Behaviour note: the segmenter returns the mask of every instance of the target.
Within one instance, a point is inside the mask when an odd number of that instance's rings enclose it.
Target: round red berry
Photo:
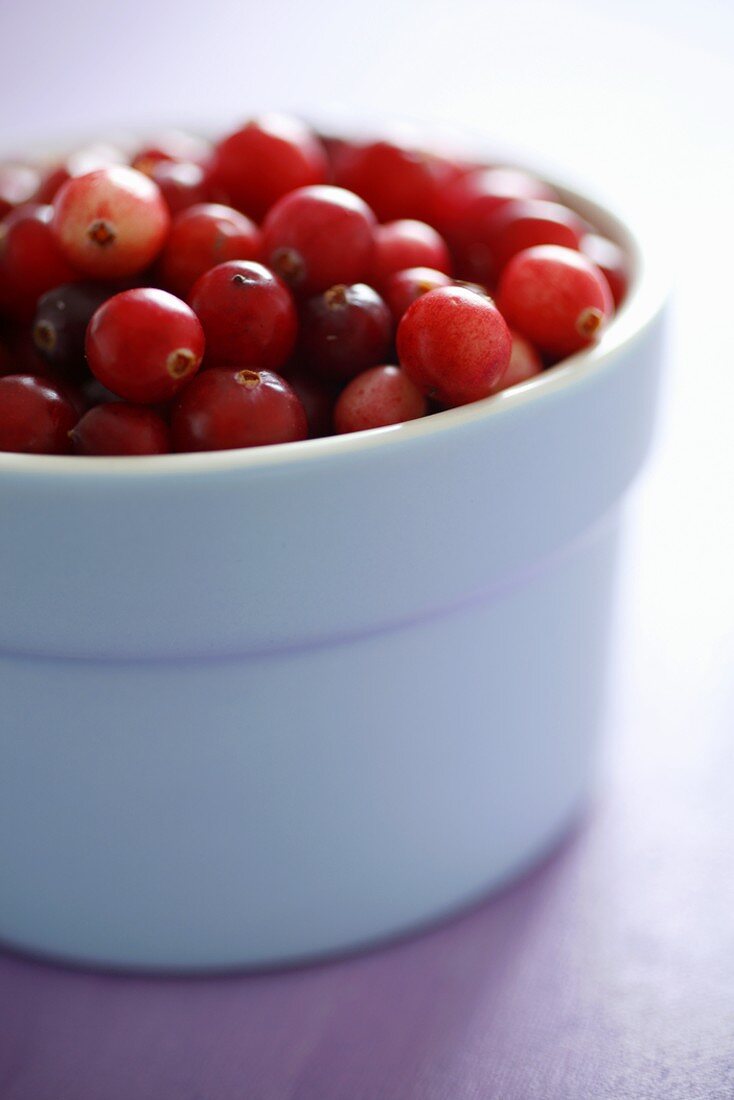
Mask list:
[[[71,441],[75,453],[82,455],[105,456],[141,455],[165,454],[170,451],[169,428],[159,413],[148,407],[119,402],[98,405],[85,413],[71,432]]]
[[[132,168],[118,166],[97,170],[82,176],[72,178],[62,185],[53,200],[53,229],[60,246],[66,257],[79,271],[97,278],[114,278],[135,274],[149,265],[159,253],[169,229],[170,215],[159,188],[148,176]]]
[[[79,278],[78,274],[61,252],[51,230],[52,207],[46,205],[29,204],[15,208],[0,224],[0,308],[17,319],[26,321],[32,317],[38,298],[53,286]]]
[[[345,388],[337,401],[334,412],[334,423],[337,433],[346,433],[387,426],[422,417],[427,413],[428,404],[425,395],[403,370],[396,366],[384,365],[370,368],[355,377]]]
[[[184,388],[172,408],[171,422],[174,447],[177,451],[200,451],[230,449],[289,442],[305,439],[308,431],[306,414],[296,393],[282,377],[269,371],[239,370],[224,368],[215,368],[203,372]]]
[[[451,273],[451,262],[448,247],[437,231],[425,223],[408,219],[404,219],[378,226],[375,232],[375,256],[373,278],[376,286],[382,288],[392,274],[409,268],[422,267]]]
[[[417,299],[406,312],[398,326],[397,347],[400,364],[422,391],[445,405],[452,406],[461,405],[486,397],[507,368],[511,351],[511,336],[504,319],[490,299],[464,287],[446,287],[431,291]]]
[[[193,205],[204,203],[208,196],[208,183],[206,171],[201,165],[191,161],[161,160],[154,162],[147,173],[159,188],[172,217]]]
[[[586,346],[596,339],[613,310],[611,293],[603,275],[589,259],[575,250],[551,245],[529,248],[515,256],[504,269],[499,285],[498,304],[508,323],[549,356],[561,358]]]
[[[77,414],[70,402],[47,380],[29,375],[10,375],[0,378],[0,451],[43,454],[67,454],[71,448],[69,434],[77,419]]]
[[[492,252],[496,273],[499,274],[508,261],[519,252],[538,245],[557,245],[571,249],[578,249],[584,227],[578,215],[560,203],[533,200],[507,202],[496,213],[487,226],[487,240]]]
[[[199,368],[204,352],[204,335],[201,324],[193,312],[183,301],[164,291],[150,288],[138,288],[115,295],[102,305],[94,314],[87,330],[86,353],[90,368],[102,384],[127,401],[144,404],[163,402],[174,396]]]
[[[397,325],[409,306],[420,296],[439,287],[451,286],[455,284],[450,276],[440,271],[420,266],[396,272],[387,280],[384,290],[384,296],[393,316],[394,323]]]
[[[511,332],[512,342],[510,360],[507,368],[498,381],[492,388],[491,393],[495,394],[533,378],[542,372],[543,366],[541,358],[530,342],[516,332]]]
[[[337,187],[313,186],[299,189],[287,194],[272,207],[263,226],[263,253],[266,263],[301,295],[315,294],[337,283],[355,283],[368,280],[373,268],[375,217],[369,207],[355,194]]]
[[[367,202],[382,223],[398,219],[416,218],[430,223],[434,223],[439,193],[455,174],[451,163],[440,157],[417,149],[408,148],[389,141],[381,140],[364,145],[348,144],[341,148],[336,158],[334,172],[336,184],[356,193]]]
[[[276,370],[287,361],[295,345],[297,330],[297,316],[291,293],[276,275],[259,263],[244,261],[232,261],[213,268],[199,278],[190,293],[189,302],[202,324],[207,341],[207,366],[250,367],[254,369]]]
[[[276,201],[289,192],[302,187],[323,182],[327,177],[327,162],[325,152],[316,135],[298,120],[285,116],[270,114],[253,120],[219,142],[215,148],[211,168],[211,183],[216,193],[226,202],[259,221]]]
[[[174,217],[169,236],[160,260],[160,275],[165,286],[179,296],[186,297],[198,278],[213,267],[231,260],[259,260],[262,246],[260,230],[249,218],[230,207],[212,203],[203,203],[191,206]]]
[[[626,296],[629,282],[629,266],[626,254],[620,246],[607,238],[597,234],[587,233],[581,239],[580,250],[585,255],[602,271],[609,285],[615,305],[618,309]]]
[[[390,346],[393,327],[391,314],[386,304],[373,288],[365,284],[344,285],[337,284],[322,294],[314,297],[305,304],[301,317],[300,348],[305,359],[321,377],[335,381],[343,381],[353,377],[367,367],[383,361]]]

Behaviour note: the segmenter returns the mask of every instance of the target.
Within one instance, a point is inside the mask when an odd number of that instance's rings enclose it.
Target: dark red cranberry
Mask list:
[[[454,285],[452,278],[443,272],[428,268],[419,266],[396,272],[387,280],[384,291],[384,298],[390,309],[396,326],[411,303],[423,294],[440,287]]]
[[[186,386],[173,405],[171,419],[174,448],[178,451],[201,451],[230,449],[288,442],[305,439],[308,431],[306,415],[300,400],[286,381],[278,375],[267,371],[237,370],[226,368],[216,368],[203,372]]]
[[[320,292],[337,283],[356,283],[370,278],[373,266],[375,218],[371,210],[357,195],[339,188],[328,186],[313,186],[299,189],[286,195],[272,207],[263,226],[263,253],[266,263],[274,270],[300,295],[306,296]]]
[[[381,222],[413,218],[434,224],[439,193],[454,176],[453,166],[442,158],[420,150],[407,148],[389,141],[377,141],[364,145],[349,144],[337,154],[334,170],[335,184],[359,195],[373,210]]]
[[[63,376],[75,378],[85,373],[85,340],[87,327],[94,313],[111,295],[112,291],[107,285],[84,282],[62,284],[44,294],[38,302],[32,328],[32,336],[35,347],[46,363]]]
[[[327,162],[324,150],[315,134],[295,118],[273,114],[268,114],[252,120],[240,129],[221,140],[215,148],[211,166],[211,182],[217,197],[258,221],[262,219],[273,204],[284,195],[298,188],[323,182],[327,177]]]
[[[27,321],[32,317],[39,297],[52,287],[79,277],[59,248],[51,229],[52,207],[45,205],[27,204],[14,209],[0,224],[0,308],[18,320]]]
[[[356,376],[341,393],[334,410],[334,425],[337,433],[347,433],[396,424],[421,417],[427,414],[428,402],[423,393],[402,369],[395,365],[374,366]]]
[[[305,359],[321,377],[336,381],[347,381],[366,368],[384,360],[390,347],[393,326],[390,310],[374,289],[365,284],[344,285],[337,284],[322,294],[312,298],[305,304],[301,317],[300,348]]]
[[[204,353],[204,333],[197,317],[185,303],[165,291],[148,288],[140,288],[122,292],[112,297],[95,312],[89,325],[86,338],[86,355],[93,374],[107,387],[127,401],[144,404],[163,402],[174,396],[199,368]]]
[[[203,165],[209,160],[212,152],[211,144],[203,138],[181,130],[172,129],[160,133],[140,148],[133,156],[131,161],[132,167],[147,174],[152,174],[153,166],[165,162],[187,162]]]
[[[203,326],[207,348],[207,366],[250,367],[254,369],[276,370],[288,360],[294,348],[297,330],[297,315],[290,292],[277,276],[257,262],[232,261],[213,268],[199,278],[190,293],[189,302]]]
[[[516,255],[505,267],[500,282],[498,300],[499,306],[508,323],[544,353],[554,358],[564,357],[592,343],[599,337],[606,322],[613,312],[613,301],[609,287],[603,275],[592,261],[575,250],[551,245],[529,248]]]
[[[172,216],[194,205],[206,202],[208,195],[208,186],[206,170],[200,165],[191,161],[158,160],[152,165],[147,173],[158,186]]]
[[[74,452],[81,455],[110,456],[166,454],[171,450],[168,425],[160,415],[148,407],[119,402],[98,405],[84,414],[71,432],[71,439]]]
[[[543,366],[542,360],[532,344],[518,333],[511,331],[512,343],[510,361],[504,373],[491,389],[491,393],[495,394],[533,378],[542,372]]]
[[[11,375],[0,378],[0,451],[42,454],[67,454],[71,448],[69,434],[76,422],[77,415],[72,406],[51,383],[44,379],[28,375]]]
[[[421,267],[451,273],[451,260],[446,242],[430,225],[414,220],[405,219],[378,226],[375,232],[375,256],[373,274],[373,281],[378,288],[382,289],[392,274],[411,268]]]
[[[35,200],[40,184],[40,176],[38,170],[28,165],[12,163],[0,163],[0,220],[16,207]]]
[[[615,305],[618,309],[626,296],[629,282],[629,265],[627,257],[623,249],[616,243],[602,236],[592,233],[587,233],[581,238],[580,250],[602,271],[609,285]]]
[[[160,272],[164,285],[179,296],[186,297],[198,278],[213,267],[231,260],[259,260],[261,251],[261,235],[259,229],[248,217],[229,207],[211,203],[192,205],[174,217],[168,240],[160,259]]]
[[[445,405],[454,406],[469,403],[487,396],[508,367],[511,351],[511,336],[504,319],[490,299],[465,288],[449,287],[434,290],[418,298],[403,316],[397,331],[397,348],[401,366],[422,391]]]
[[[113,167],[100,169],[68,180],[57,193],[53,202],[54,212],[52,226],[58,242],[66,257],[80,272],[96,278],[116,278],[135,274],[148,267],[158,254],[166,238],[170,224],[170,215],[159,188],[148,176],[129,167]]]

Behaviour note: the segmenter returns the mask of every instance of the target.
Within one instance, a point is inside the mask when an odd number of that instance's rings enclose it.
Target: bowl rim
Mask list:
[[[102,476],[132,478],[170,477],[240,470],[258,470],[364,454],[374,450],[404,445],[496,419],[541,403],[561,391],[584,384],[612,365],[618,352],[635,341],[663,309],[669,290],[661,255],[651,234],[643,231],[639,220],[606,201],[600,201],[590,195],[587,186],[581,192],[554,173],[537,172],[523,157],[520,166],[554,187],[562,198],[608,236],[621,244],[632,260],[632,275],[627,297],[597,343],[565,359],[534,378],[476,402],[403,423],[346,434],[241,449],[146,456],[108,456],[40,455],[0,451],[0,474],[85,478]]]

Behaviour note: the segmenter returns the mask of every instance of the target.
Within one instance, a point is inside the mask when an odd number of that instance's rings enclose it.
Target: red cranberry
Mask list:
[[[347,145],[337,155],[334,172],[336,185],[356,193],[366,201],[382,223],[400,219],[414,218],[434,224],[439,193],[454,174],[450,163],[437,156],[418,150],[406,148],[389,141],[378,141],[363,145]]]
[[[73,377],[83,374],[86,365],[84,358],[86,329],[94,313],[113,293],[106,284],[82,283],[67,283],[56,287],[42,296],[37,305],[32,330],[33,342],[38,352],[47,364],[64,376]]]
[[[15,207],[31,202],[35,197],[40,184],[40,176],[36,169],[27,165],[11,163],[1,163],[0,168],[0,220]]]
[[[315,134],[295,118],[270,114],[253,120],[237,131],[227,136],[216,145],[211,167],[212,186],[229,203],[259,222],[276,201],[289,192],[302,187],[323,182],[327,177],[327,163],[324,150]]]
[[[249,218],[229,207],[206,203],[192,206],[178,214],[173,220],[168,240],[161,257],[160,266],[161,277],[166,287],[180,296],[186,297],[198,278],[213,267],[231,260],[259,260],[261,251],[261,238],[259,229]]]
[[[69,434],[77,419],[77,415],[70,403],[47,380],[28,375],[10,375],[0,379],[0,451],[43,454],[67,454],[71,447]]]
[[[201,322],[206,337],[208,366],[233,366],[275,371],[287,361],[294,347],[297,331],[297,315],[290,292],[277,276],[262,265],[254,262],[232,261],[213,268],[198,279],[189,295],[189,303]]]
[[[396,366],[385,365],[372,367],[358,375],[348,384],[339,397],[334,410],[334,425],[338,433],[346,433],[387,426],[422,417],[427,413],[428,405],[426,397],[405,372]]]
[[[516,332],[511,332],[512,342],[510,361],[507,368],[498,381],[492,388],[491,393],[494,394],[526,381],[538,375],[544,369],[540,357],[530,342]]]
[[[300,294],[307,295],[318,293],[337,283],[356,283],[370,278],[373,264],[375,219],[371,210],[358,196],[342,189],[329,186],[314,186],[294,190],[272,206],[263,226],[263,251],[265,262]]]
[[[120,166],[100,169],[85,175],[69,179],[60,189],[54,199],[53,229],[59,243],[67,258],[80,272],[99,278],[113,278],[135,274],[149,265],[160,251],[169,229],[170,215],[157,185],[144,174],[131,168]]]
[[[217,368],[203,372],[185,387],[172,408],[172,432],[176,451],[200,451],[230,449],[288,442],[305,439],[308,431],[306,415],[299,399],[287,382],[277,374],[266,371],[242,370]]]
[[[392,335],[392,319],[389,309],[376,291],[366,284],[343,285],[337,284],[322,294],[309,300],[302,311],[300,347],[305,358],[322,377],[336,381],[347,380],[366,368],[384,360],[389,349]]]
[[[140,288],[122,292],[112,297],[96,311],[88,327],[86,341],[86,355],[93,374],[108,388],[128,401],[146,404],[166,401],[174,395],[199,368],[204,353],[204,335],[198,319],[187,305],[169,293],[158,289]]]
[[[133,167],[150,175],[154,165],[165,162],[191,162],[202,165],[207,162],[212,153],[211,143],[200,137],[181,130],[172,129],[160,133],[136,152],[131,161]]]
[[[504,319],[490,299],[463,287],[447,287],[434,290],[420,297],[411,305],[398,326],[397,346],[400,363],[408,375],[428,395],[449,406],[461,405],[486,397],[507,368],[511,351],[511,336]]]
[[[518,169],[497,167],[475,169],[458,177],[439,194],[439,212],[437,223],[442,232],[446,235],[451,247],[463,251],[471,244],[472,240],[480,236],[487,218],[495,213],[503,205],[512,200],[538,200],[555,201],[557,196],[553,189],[540,180]]]
[[[393,319],[396,325],[413,301],[422,295],[430,291],[441,287],[454,285],[454,282],[448,274],[425,267],[415,267],[396,272],[387,280],[384,295],[385,299],[392,313]]]
[[[98,169],[127,164],[127,160],[123,151],[115,146],[102,142],[89,145],[77,150],[60,163],[53,165],[46,171],[36,196],[36,202],[51,203],[61,186],[70,178],[85,175]]]
[[[44,205],[27,204],[12,211],[0,224],[0,307],[18,319],[28,320],[32,317],[38,298],[50,288],[77,278],[78,274],[61,252],[51,230],[52,207]]]
[[[312,372],[299,365],[290,363],[281,373],[299,398],[304,408],[308,425],[308,434],[311,439],[332,435],[334,405],[338,395],[338,388],[322,379],[314,376]]]
[[[614,242],[602,236],[588,232],[581,239],[580,250],[585,255],[601,270],[607,280],[611,291],[615,306],[619,307],[627,294],[629,279],[628,260],[622,248]]]
[[[578,249],[583,231],[583,224],[578,216],[566,207],[558,203],[533,200],[512,202],[503,205],[486,226],[487,234],[485,238],[490,246],[495,265],[495,270],[498,275],[508,261],[519,252],[538,245],[557,245],[571,249]]]
[[[550,245],[531,248],[516,255],[504,269],[500,282],[498,300],[499,306],[508,323],[545,353],[556,358],[564,357],[592,343],[598,336],[613,310],[612,297],[604,276],[590,260],[575,250]]]
[[[194,162],[186,161],[159,160],[154,162],[147,173],[160,189],[161,193],[172,216],[196,204],[204,203],[208,196],[208,187],[206,171],[202,166]]]
[[[75,454],[101,456],[143,455],[163,454],[170,451],[169,428],[160,415],[148,407],[120,402],[97,405],[84,414],[71,432],[71,440]]]
[[[392,274],[410,268],[421,267],[451,273],[451,260],[446,242],[431,226],[418,221],[405,219],[378,226],[375,232],[375,257],[373,274],[375,285],[382,288]]]

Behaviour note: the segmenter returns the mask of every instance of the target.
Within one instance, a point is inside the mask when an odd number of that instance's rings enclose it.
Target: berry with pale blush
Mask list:
[[[425,395],[403,370],[393,365],[374,366],[356,376],[345,388],[338,399],[334,411],[334,425],[337,433],[347,433],[396,424],[422,417],[427,413],[428,403]]]
[[[511,331],[512,341],[510,360],[507,368],[496,384],[492,388],[491,393],[495,394],[533,378],[542,372],[543,368],[542,360],[532,344],[518,333]]]

